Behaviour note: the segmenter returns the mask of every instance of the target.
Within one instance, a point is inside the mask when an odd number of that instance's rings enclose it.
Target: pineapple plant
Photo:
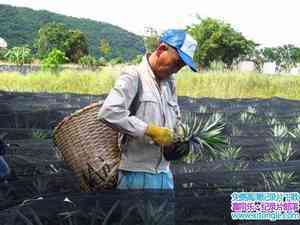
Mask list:
[[[206,120],[198,116],[196,112],[182,112],[182,121],[178,125],[175,130],[174,140],[172,145],[164,147],[164,155],[167,160],[176,160],[186,156],[190,154],[199,155],[205,155],[211,159],[215,159],[218,151],[226,146],[227,142],[225,138],[224,133],[225,124],[222,117],[220,113],[215,113],[210,117]]]
[[[274,142],[272,143],[273,147],[273,150],[269,152],[264,154],[264,156],[263,161],[270,162],[286,162],[288,161],[294,156],[295,152],[292,147],[292,143],[291,142],[285,143],[286,142],[282,142],[276,143],[278,142]]]
[[[297,179],[296,175],[295,177],[295,172],[287,172],[280,170],[276,171],[273,171],[266,174],[262,173],[261,174],[262,178],[263,176],[264,183],[264,187],[265,191],[283,191],[287,188],[292,185],[298,185],[300,184],[296,181]]]

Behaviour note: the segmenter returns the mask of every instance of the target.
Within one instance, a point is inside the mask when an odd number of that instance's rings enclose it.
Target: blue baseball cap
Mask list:
[[[179,29],[169,29],[162,34],[160,38],[160,43],[162,42],[167,44],[175,48],[177,51],[180,57],[186,65],[188,65],[192,71],[197,72],[197,68],[194,62],[193,61],[193,56],[197,46],[197,42],[187,33],[183,30]]]

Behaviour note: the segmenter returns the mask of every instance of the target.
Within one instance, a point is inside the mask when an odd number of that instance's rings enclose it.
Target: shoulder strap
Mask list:
[[[138,77],[137,75],[138,79],[138,83],[137,92],[129,108],[130,111],[130,115],[135,115],[137,110],[138,102],[138,98],[140,90],[140,86],[141,84],[139,75]]]

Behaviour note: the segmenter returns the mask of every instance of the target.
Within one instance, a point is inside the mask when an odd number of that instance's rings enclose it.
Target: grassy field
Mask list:
[[[177,92],[179,96],[207,97],[226,98],[251,98],[255,97],[260,98],[267,98],[275,96],[292,99],[300,99],[300,76],[282,75],[269,75],[257,73],[226,72],[209,72],[198,74],[194,74],[190,72],[179,73],[177,77]]]
[[[282,75],[267,75],[256,73],[226,72],[215,72],[193,73],[187,70],[184,70],[176,75],[177,87],[177,92],[178,96],[206,97],[227,98],[250,98],[254,97],[261,98],[267,98],[275,96],[292,99],[300,99],[300,76]],[[98,72],[94,72],[88,71],[82,72],[70,70],[66,70],[58,74],[53,74],[45,72],[40,72],[29,74],[25,76],[17,73],[0,73],[0,90],[22,92],[39,92],[62,93],[62,92],[86,94],[101,94],[109,92],[120,72],[121,68],[120,66],[117,67],[107,67]]]

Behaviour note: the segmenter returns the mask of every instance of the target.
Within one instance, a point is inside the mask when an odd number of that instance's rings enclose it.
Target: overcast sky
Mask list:
[[[76,17],[89,18],[94,20],[107,22],[121,27],[138,34],[144,34],[144,27],[150,26],[162,31],[167,28],[183,28],[187,25],[197,22],[194,15],[198,14],[202,17],[210,17],[222,19],[229,23],[237,30],[241,32],[247,37],[265,46],[276,46],[290,43],[300,47],[300,28],[299,24],[300,20],[300,1],[298,0],[232,0],[186,0],[182,1],[174,0],[127,0],[129,1],[115,0],[104,1],[96,0],[86,0],[82,1],[78,0],[0,0],[0,4],[7,4],[15,6],[22,6],[34,9],[43,9],[62,14]]]

